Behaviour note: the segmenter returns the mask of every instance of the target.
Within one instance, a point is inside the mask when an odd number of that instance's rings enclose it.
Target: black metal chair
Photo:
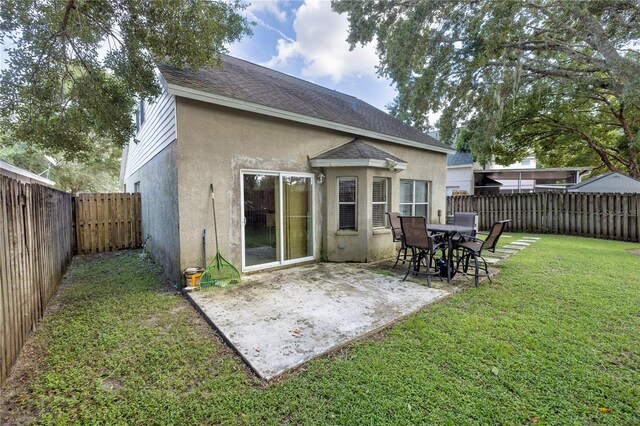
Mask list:
[[[471,258],[474,260],[475,272],[475,286],[479,287],[479,271],[483,270],[486,274],[490,282],[492,282],[486,261],[482,255],[483,251],[495,252],[498,241],[510,220],[503,220],[493,224],[488,234],[484,240],[470,236],[465,236],[460,240],[454,243],[454,249],[463,251],[458,257],[456,268],[459,272],[461,262],[463,265],[463,273],[467,273]],[[480,267],[479,260],[483,260],[484,268]]]
[[[401,254],[403,255],[402,261],[403,265],[407,259],[407,247],[404,241],[404,237],[402,233],[401,225],[399,217],[401,215],[397,212],[386,212],[392,232],[393,242],[400,242],[401,246],[397,253],[396,260],[393,268],[395,268],[400,260]]]
[[[441,252],[441,257],[445,257],[446,243],[439,243],[434,240],[443,234],[435,233],[430,233],[427,228],[426,218],[422,216],[399,216],[402,231],[405,245],[411,250],[411,258],[403,282],[407,278],[410,273],[419,274],[421,265],[424,263],[429,288],[431,285],[431,276],[436,275],[440,276],[435,259],[436,253]],[[433,265],[434,272],[428,272]]]
[[[454,215],[453,224],[455,225],[467,227],[473,230],[470,236],[475,238],[477,231],[477,212],[455,212]],[[456,234],[453,238],[455,242],[456,241],[464,237],[460,234]]]

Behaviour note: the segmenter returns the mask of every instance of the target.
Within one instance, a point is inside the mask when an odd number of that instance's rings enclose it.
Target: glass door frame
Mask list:
[[[249,272],[316,260],[315,230],[316,226],[315,201],[315,175],[310,173],[265,170],[243,169],[240,172],[241,232],[241,242],[242,272]],[[279,213],[277,218],[279,231],[279,237],[281,242],[279,246],[279,261],[272,262],[256,265],[246,266],[245,239],[245,210],[244,175],[261,175],[274,176],[278,178],[278,209]],[[283,199],[283,177],[291,177],[310,178],[311,201],[310,205],[311,223],[311,227],[312,255],[296,259],[284,260],[284,228],[283,224],[284,220]]]

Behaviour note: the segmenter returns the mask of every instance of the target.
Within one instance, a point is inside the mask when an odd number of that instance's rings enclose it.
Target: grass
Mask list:
[[[373,337],[354,344],[327,357],[311,361],[301,369],[267,385],[257,381],[178,294],[163,287],[152,264],[133,253],[75,262],[55,302],[57,308],[47,315],[2,393],[2,421],[54,423],[127,424],[324,424],[596,424],[627,425],[640,424],[640,257],[626,250],[640,248],[633,244],[568,237],[543,236],[541,240],[503,263],[498,282],[467,290],[414,316]]]

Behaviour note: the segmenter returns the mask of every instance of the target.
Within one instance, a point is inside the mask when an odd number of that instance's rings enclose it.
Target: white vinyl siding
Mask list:
[[[386,226],[386,217],[385,213],[389,210],[388,206],[389,196],[389,183],[387,178],[383,178],[373,177],[372,202],[372,222],[373,228],[382,228]]]
[[[163,91],[154,102],[145,104],[144,111],[144,120],[140,124],[140,117],[137,113],[138,122],[140,129],[136,136],[138,143],[131,141],[128,147],[126,167],[124,176],[125,180],[129,177],[176,139],[175,97],[171,95],[165,90]]]

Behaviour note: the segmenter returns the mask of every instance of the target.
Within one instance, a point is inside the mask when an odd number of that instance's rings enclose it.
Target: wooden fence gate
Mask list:
[[[141,228],[141,197],[139,193],[100,193],[98,194],[81,194],[73,198],[74,216],[74,228],[76,244],[75,254],[84,254],[106,252],[140,247],[142,243]]]
[[[451,215],[458,211],[474,211],[479,213],[479,227],[486,230],[497,220],[510,219],[509,230],[517,232],[547,233],[590,237],[624,241],[640,242],[640,194],[590,193],[573,193],[546,192],[542,193],[530,193],[472,196],[459,196],[447,197],[447,214]]]

